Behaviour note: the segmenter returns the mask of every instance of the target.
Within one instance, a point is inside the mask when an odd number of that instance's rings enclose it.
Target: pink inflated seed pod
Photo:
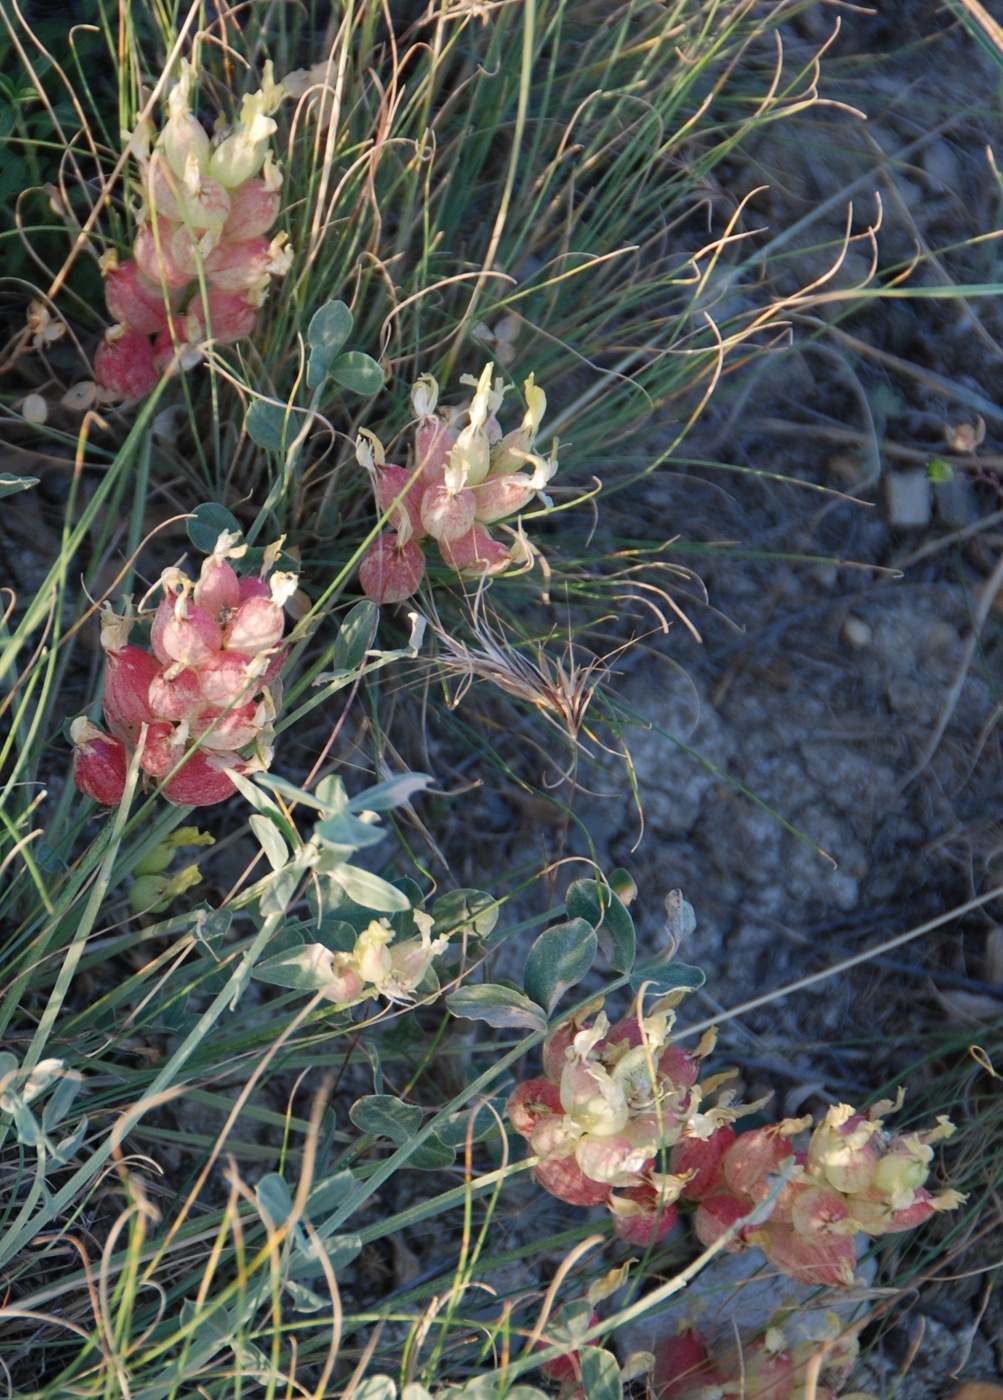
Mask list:
[[[799,1283],[837,1287],[848,1287],[853,1284],[856,1255],[853,1239],[845,1235],[816,1236],[808,1240],[788,1225],[771,1225],[760,1232],[762,1239],[757,1239],[771,1265]]]
[[[238,750],[253,742],[261,733],[261,725],[257,722],[258,706],[254,701],[227,709],[207,707],[200,714],[192,726],[193,737],[201,739],[202,746],[211,750]]]
[[[493,538],[484,525],[476,524],[467,533],[455,539],[442,539],[438,541],[439,551],[445,563],[463,575],[471,577],[489,576],[502,572],[512,565],[511,553],[508,547]]]
[[[170,773],[181,760],[184,753],[184,743],[179,741],[179,732],[175,725],[166,721],[158,721],[149,725],[139,762],[144,772],[153,777],[159,779]]]
[[[589,1206],[601,1204],[607,1199],[611,1191],[610,1184],[596,1182],[586,1177],[573,1156],[544,1160],[533,1167],[533,1173],[540,1185],[551,1194],[568,1204]]]
[[[266,579],[258,576],[250,576],[239,579],[239,599],[241,603],[253,598],[271,598],[271,589]]]
[[[105,278],[105,298],[109,312],[117,322],[145,335],[155,335],[166,325],[170,307],[161,290],[144,279],[135,260],[128,260],[109,270]]]
[[[250,240],[266,233],[274,222],[280,209],[281,199],[279,190],[269,190],[262,178],[253,178],[231,193],[230,211],[224,227],[224,237],[229,242],[237,243]]]
[[[702,1336],[693,1329],[668,1338],[659,1345],[655,1353],[653,1380],[655,1393],[659,1400],[684,1400],[691,1395],[699,1394],[704,1388],[723,1385],[723,1376],[712,1366],[708,1349]]]
[[[257,318],[257,309],[240,295],[211,289],[205,298],[199,292],[188,305],[186,314],[193,318],[201,333],[219,345],[233,344],[251,334],[255,326]]]
[[[188,719],[197,712],[203,701],[198,675],[193,669],[185,669],[168,679],[163,670],[159,668],[149,687],[149,703],[156,717],[173,722]]]
[[[475,498],[472,489],[464,487],[453,491],[443,482],[426,488],[422,497],[420,512],[423,531],[440,541],[444,540],[451,541],[467,534],[474,524]]]
[[[133,245],[135,260],[142,275],[151,285],[176,290],[186,287],[191,280],[190,274],[179,267],[172,254],[171,245],[174,228],[167,220],[161,219],[140,227]]]
[[[397,532],[389,532],[372,543],[360,563],[359,580],[365,594],[379,604],[400,602],[411,596],[419,587],[425,571],[425,555],[412,538],[399,544]]]
[[[521,510],[531,502],[536,493],[532,478],[524,473],[515,473],[507,476],[491,477],[473,488],[476,503],[475,512],[478,521],[489,524],[499,521]]]
[[[254,597],[240,603],[229,625],[227,636],[227,648],[254,655],[275,645],[282,637],[284,629],[284,617],[281,603],[271,598]]]
[[[220,754],[209,757],[201,750],[190,753],[182,769],[162,787],[163,796],[174,805],[195,806],[212,805],[229,797],[236,791],[235,785],[222,767],[223,761],[238,772],[243,772],[243,762],[237,754]]]
[[[778,1171],[793,1154],[789,1139],[779,1131],[779,1124],[768,1127],[752,1130],[739,1135],[724,1155],[722,1168],[725,1180],[732,1191],[748,1194],[760,1200],[770,1192],[767,1176]]]
[[[634,1247],[646,1248],[659,1244],[673,1228],[677,1220],[677,1211],[674,1204],[663,1202],[659,1210],[659,1195],[651,1185],[644,1184],[617,1192],[609,1201],[613,1219],[615,1231],[619,1239]],[[614,1204],[618,1199],[632,1203],[637,1209],[633,1211],[616,1208]]]
[[[727,1124],[715,1130],[706,1140],[696,1137],[685,1137],[672,1147],[669,1160],[670,1170],[674,1175],[682,1176],[691,1174],[681,1193],[685,1199],[698,1201],[704,1197],[719,1191],[723,1184],[721,1164],[724,1153],[735,1139],[735,1129]]]
[[[142,724],[152,722],[156,717],[151,705],[149,695],[151,684],[160,674],[160,668],[155,658],[141,648],[126,644],[118,650],[107,650],[103,707],[106,720],[115,733],[134,742]]]
[[[136,400],[144,397],[154,389],[159,381],[159,374],[154,361],[152,344],[146,336],[137,331],[129,330],[122,333],[107,337],[98,345],[94,359],[94,378],[98,385],[126,401]]]
[[[388,514],[393,521],[395,511],[402,509],[406,511],[410,523],[412,535],[420,538],[424,532],[421,519],[422,484],[413,480],[413,473],[402,467],[392,464],[383,464],[376,467],[376,492],[378,508],[382,514]]]
[[[509,1120],[516,1132],[527,1139],[531,1137],[541,1118],[550,1115],[563,1115],[559,1086],[549,1079],[537,1078],[519,1083],[510,1096],[506,1109]]]
[[[448,456],[456,441],[456,434],[450,431],[440,418],[434,416],[421,419],[416,430],[415,447],[422,482],[426,485],[435,485],[442,482]]]
[[[694,1228],[700,1242],[707,1247],[715,1243],[752,1210],[754,1204],[730,1193],[707,1197],[700,1202],[694,1217]],[[748,1247],[743,1238],[744,1231],[740,1231],[726,1247],[729,1252],[739,1253]]]
[[[167,373],[178,361],[184,369],[199,360],[201,353],[197,347],[199,328],[193,325],[188,317],[180,314],[174,314],[165,327],[157,336],[153,346],[154,362],[160,373]],[[193,333],[197,336],[194,342],[191,337]]]
[[[255,676],[253,668],[256,657],[248,653],[227,649],[212,658],[199,669],[199,679],[202,695],[208,704],[220,707],[251,698],[265,682],[262,677]]]
[[[186,667],[198,668],[213,658],[220,650],[222,639],[221,629],[213,617],[204,609],[186,599],[174,608],[172,616],[165,624],[162,635],[162,645],[170,658]]]
[[[102,805],[110,806],[119,804],[124,794],[128,765],[128,757],[125,745],[119,738],[108,735],[86,720],[77,720],[70,729],[75,745],[73,755],[73,779],[78,790]]]
[[[215,291],[242,295],[268,275],[271,262],[271,254],[269,240],[262,236],[242,243],[222,243],[210,254],[205,263],[207,280]]]
[[[202,565],[199,579],[193,593],[194,601],[212,615],[224,627],[229,619],[220,617],[221,612],[236,609],[241,601],[240,581],[233,568],[226,559],[218,560],[209,555]]]

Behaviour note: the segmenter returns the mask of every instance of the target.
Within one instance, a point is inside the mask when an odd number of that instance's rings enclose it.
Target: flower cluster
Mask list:
[[[285,274],[291,261],[284,233],[270,240],[267,235],[279,212],[281,176],[268,145],[277,125],[271,115],[285,95],[266,63],[262,89],[244,98],[239,123],[215,144],[191,110],[191,94],[197,74],[193,65],[183,61],[181,77],[168,96],[168,119],[152,150],[149,133],[139,133],[132,143],[142,171],[143,204],[131,259],[120,263],[113,250],[102,261],[108,310],[116,320],[95,353],[94,372],[99,392],[104,398],[132,400],[148,394],[176,359],[185,369],[199,359],[198,345],[211,338],[216,344],[230,344],[251,334],[272,277]]]
[[[786,1318],[776,1320],[759,1339],[713,1349],[699,1331],[690,1327],[661,1343],[655,1354],[653,1389],[659,1400],[767,1400],[834,1400],[842,1394],[844,1400],[874,1400],[861,1392],[844,1394],[842,1389],[857,1362],[860,1348],[855,1335],[847,1330],[839,1317],[831,1312],[819,1319],[820,1325],[807,1330]]]
[[[414,909],[413,916],[420,935],[395,941],[396,933],[387,918],[373,919],[356,938],[351,951],[333,952],[319,943],[311,944],[305,952],[311,963],[311,970],[323,979],[319,989],[325,998],[345,1007],[379,995],[395,1002],[410,1002],[437,955],[445,951],[449,941],[447,936],[431,937],[432,917]]]
[[[943,1116],[931,1131],[891,1135],[879,1115],[896,1106],[884,1101],[864,1116],[847,1105],[833,1106],[812,1133],[805,1149],[795,1149],[793,1142],[810,1124],[811,1118],[789,1119],[736,1136],[730,1124],[722,1124],[707,1138],[687,1137],[674,1147],[669,1159],[672,1172],[688,1177],[680,1194],[698,1204],[694,1224],[699,1240],[709,1246],[776,1193],[767,1221],[743,1226],[727,1247],[736,1252],[753,1245],[761,1248],[773,1266],[796,1281],[812,1285],[847,1286],[854,1282],[857,1235],[877,1236],[912,1229],[940,1210],[955,1208],[964,1198],[953,1190],[934,1195],[926,1186],[935,1142],[950,1136],[954,1127]]]
[[[281,542],[267,549],[260,576],[238,577],[230,562],[246,553],[235,534],[223,532],[195,583],[178,568],[165,569],[159,582],[164,594],[152,618],[150,652],[127,641],[135,620],[130,607],[122,617],[105,607],[100,640],[106,657],[103,711],[110,735],[83,718],[73,721],[74,777],[78,790],[106,805],[121,802],[131,757],[138,749],[141,772],[162,785],[163,796],[176,805],[209,805],[225,799],[236,790],[229,771],[244,774],[268,769],[272,757],[273,723],[282,699],[278,677],[285,660],[283,606],[298,585],[295,574],[276,572],[267,577],[280,552]]]
[[[546,1041],[543,1053],[545,1076],[519,1084],[508,1101],[508,1118],[539,1159],[533,1169],[538,1182],[555,1197],[572,1204],[609,1206],[618,1236],[636,1246],[659,1242],[673,1225],[683,1178],[656,1171],[657,1154],[699,1123],[709,1133],[732,1115],[725,1106],[698,1113],[702,1099],[717,1083],[698,1084],[700,1062],[714,1046],[711,1035],[692,1053],[667,1042],[673,1019],[670,1012],[660,1011],[650,1016],[630,1016],[612,1026],[601,1011],[591,1026],[571,1022],[559,1027]]]
[[[519,427],[503,435],[496,416],[506,389],[501,380],[492,381],[493,364],[488,364],[477,381],[465,375],[463,380],[476,388],[468,407],[449,418],[437,413],[438,387],[432,376],[423,376],[412,389],[412,400],[418,419],[413,470],[386,462],[381,444],[370,434],[359,435],[357,457],[371,474],[378,506],[394,526],[374,541],[360,563],[360,581],[367,596],[379,603],[401,601],[415,592],[425,573],[425,546],[434,539],[444,562],[463,576],[476,577],[498,573],[527,557],[524,544],[517,536],[509,546],[494,538],[489,527],[518,513],[546,486],[558,468],[554,452],[547,460],[532,451],[546,404],[546,397],[530,376],[523,385],[527,408]]]

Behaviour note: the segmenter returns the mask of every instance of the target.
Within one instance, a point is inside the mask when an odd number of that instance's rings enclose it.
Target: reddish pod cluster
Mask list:
[[[380,535],[368,549],[360,564],[360,581],[366,595],[378,603],[398,602],[414,594],[425,574],[425,549],[434,541],[443,561],[464,578],[497,574],[528,557],[523,541],[517,535],[508,546],[492,536],[490,527],[520,513],[544,488],[558,468],[554,454],[546,460],[532,451],[547,402],[530,375],[523,388],[528,408],[519,427],[503,435],[496,414],[506,391],[501,381],[492,382],[493,365],[487,365],[478,380],[463,379],[477,388],[466,409],[448,419],[436,413],[438,386],[432,376],[422,376],[411,395],[418,419],[413,470],[386,462],[381,444],[369,434],[359,435],[358,460],[370,471],[379,510],[389,517],[394,528]]]
[[[239,578],[229,561],[245,554],[235,535],[224,532],[195,583],[178,569],[165,570],[160,581],[164,594],[152,618],[150,652],[127,641],[136,618],[116,616],[108,607],[102,620],[101,641],[106,658],[103,711],[109,734],[82,717],[71,725],[74,748],[74,780],[79,791],[105,805],[115,805],[122,800],[129,763],[138,749],[141,772],[156,783],[170,803],[203,807],[223,800],[236,791],[230,773],[245,774],[268,769],[272,758],[273,725],[281,700],[280,672],[285,661],[283,604],[296,589],[296,576],[285,572],[266,576],[278,555],[279,545],[266,551],[262,575]]]
[[[544,1044],[544,1076],[519,1084],[508,1101],[508,1118],[539,1159],[532,1170],[545,1190],[567,1203],[592,1206],[605,1203],[611,1212],[618,1236],[638,1248],[659,1242],[674,1225],[681,1178],[656,1171],[658,1151],[677,1141],[695,1116],[706,1088],[697,1082],[701,1061],[713,1046],[710,1037],[693,1053],[668,1043],[672,1017],[664,1011],[648,1017],[632,1016],[611,1026],[602,1012],[591,1027],[572,1022],[558,1028]],[[700,1116],[711,1130],[718,1110]]]
[[[272,80],[269,64],[261,91],[244,98],[240,123],[216,146],[189,108],[197,70],[183,62],[181,80],[170,90],[168,120],[151,152],[148,132],[132,143],[142,170],[143,209],[131,259],[121,263],[112,251],[102,262],[107,307],[115,322],[97,349],[93,369],[100,396],[110,400],[133,400],[147,395],[175,360],[186,369],[200,358],[199,346],[209,339],[224,346],[251,335],[272,277],[282,275],[291,264],[284,233],[271,240],[266,236],[279,213],[281,176],[267,147],[277,125],[270,115],[285,94]]]
[[[956,1207],[964,1198],[953,1190],[934,1195],[926,1186],[935,1143],[954,1132],[944,1117],[929,1132],[892,1135],[886,1131],[880,1114],[893,1106],[885,1102],[864,1116],[846,1104],[832,1107],[801,1149],[793,1143],[811,1123],[810,1118],[788,1120],[737,1135],[729,1125],[722,1125],[704,1140],[689,1136],[675,1146],[669,1158],[672,1172],[688,1178],[680,1191],[683,1198],[698,1202],[694,1224],[700,1242],[710,1246],[762,1205],[769,1217],[742,1227],[726,1247],[734,1253],[754,1245],[761,1248],[774,1268],[807,1285],[850,1286],[854,1281],[857,1235],[876,1236],[915,1228],[937,1211]]]
[[[821,1323],[817,1337],[787,1335],[798,1330],[781,1322],[768,1328],[764,1336],[749,1341],[712,1348],[700,1332],[692,1327],[664,1341],[656,1350],[652,1387],[658,1400],[775,1400],[838,1400],[874,1400],[859,1391],[847,1396],[842,1390],[856,1363],[860,1349],[854,1335],[841,1331],[838,1318],[831,1314]]]

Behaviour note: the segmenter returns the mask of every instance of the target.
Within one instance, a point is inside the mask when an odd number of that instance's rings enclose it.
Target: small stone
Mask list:
[[[977,517],[977,508],[971,484],[965,477],[955,476],[951,480],[939,483],[934,486],[934,498],[937,515],[942,524],[950,528],[959,529],[973,523]]]
[[[865,621],[850,614],[844,621],[841,632],[844,641],[855,650],[862,650],[869,646],[873,637],[872,627]]]
[[[921,468],[886,472],[883,478],[887,516],[890,524],[898,528],[919,528],[929,524],[931,517],[931,486],[925,470]]]

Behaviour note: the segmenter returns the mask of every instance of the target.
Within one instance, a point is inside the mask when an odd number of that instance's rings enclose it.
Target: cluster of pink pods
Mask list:
[[[239,577],[228,560],[244,555],[233,534],[223,533],[195,583],[178,569],[166,569],[159,582],[164,594],[152,618],[149,651],[128,641],[135,619],[129,608],[124,617],[105,610],[100,639],[106,658],[103,711],[110,734],[82,717],[70,726],[74,747],[74,779],[78,789],[102,804],[113,805],[122,800],[129,763],[138,750],[140,770],[175,804],[201,806],[220,802],[236,791],[230,773],[245,774],[269,768],[272,756],[273,724],[281,701],[279,674],[285,661],[283,604],[296,589],[296,575],[269,572],[280,547],[267,549],[262,575]]]
[[[876,1236],[912,1229],[940,1210],[956,1207],[963,1199],[955,1190],[934,1195],[926,1186],[933,1154],[932,1144],[954,1132],[951,1123],[942,1117],[932,1131],[890,1135],[877,1113],[893,1107],[885,1102],[863,1116],[847,1104],[832,1107],[801,1149],[792,1144],[812,1120],[794,1118],[737,1135],[731,1125],[722,1125],[704,1139],[690,1135],[674,1147],[670,1156],[671,1171],[686,1178],[681,1197],[698,1202],[694,1223],[699,1240],[709,1246],[775,1194],[767,1220],[742,1227],[727,1247],[734,1253],[754,1245],[762,1249],[772,1266],[797,1281],[809,1285],[848,1286],[854,1282],[857,1235]]]
[[[664,1013],[644,1018],[628,1017],[611,1026],[602,1012],[592,1026],[566,1023],[549,1036],[543,1051],[545,1076],[518,1084],[508,1102],[509,1121],[539,1159],[532,1171],[545,1190],[567,1203],[592,1206],[605,1203],[612,1214],[617,1234],[630,1244],[641,1247],[660,1241],[675,1223],[679,1182],[656,1171],[658,1152],[678,1140],[699,1105],[703,1090],[697,1083],[700,1063],[714,1043],[710,1037],[693,1053],[667,1042],[672,1017]]]
[[[700,1063],[714,1045],[709,1035],[693,1053],[668,1042],[672,1015],[631,1016],[610,1027],[602,1012],[591,1027],[573,1021],[558,1028],[544,1044],[544,1076],[520,1083],[509,1098],[508,1119],[538,1159],[532,1171],[545,1190],[569,1204],[609,1206],[618,1236],[639,1247],[658,1242],[676,1221],[678,1199],[696,1203],[694,1229],[706,1247],[729,1235],[726,1247],[734,1253],[758,1245],[775,1268],[802,1284],[844,1287],[854,1283],[857,1238],[907,1230],[965,1199],[953,1190],[935,1194],[926,1187],[935,1142],[954,1132],[947,1118],[928,1132],[890,1135],[879,1115],[894,1106],[883,1102],[864,1116],[846,1104],[832,1107],[801,1149],[793,1143],[812,1123],[808,1116],[737,1134],[732,1124],[743,1113],[725,1092],[716,1107],[704,1107],[705,1096],[729,1079],[728,1073],[698,1083]],[[667,1173],[656,1170],[659,1151],[670,1149]]]
[[[141,167],[143,206],[131,260],[120,262],[113,251],[102,260],[107,307],[115,322],[95,352],[94,376],[103,398],[133,400],[148,394],[175,360],[186,368],[199,359],[199,346],[211,338],[217,345],[233,343],[251,334],[271,279],[285,272],[291,261],[284,233],[269,241],[267,235],[279,212],[281,177],[268,146],[277,125],[270,115],[285,94],[273,81],[267,64],[263,89],[244,99],[240,123],[216,146],[189,108],[196,70],[184,62],[181,78],[168,97],[169,117],[152,151],[149,133],[132,143]]]
[[[425,548],[434,541],[444,562],[465,577],[496,574],[527,558],[526,544],[517,534],[509,545],[493,537],[490,527],[519,513],[545,487],[558,467],[554,455],[546,460],[532,451],[547,402],[530,375],[524,386],[527,409],[519,427],[504,435],[496,417],[506,389],[500,380],[492,382],[493,365],[488,364],[477,381],[464,376],[464,382],[476,385],[468,407],[448,418],[437,413],[438,386],[432,376],[422,376],[411,393],[418,420],[412,469],[386,462],[381,444],[369,434],[360,435],[357,451],[360,463],[370,471],[379,510],[389,517],[394,528],[381,534],[368,549],[360,564],[360,582],[367,596],[379,603],[398,602],[414,594],[425,574]]]
[[[712,1348],[700,1332],[692,1327],[664,1341],[656,1351],[652,1386],[658,1400],[753,1400],[837,1400],[875,1400],[859,1391],[849,1395],[842,1390],[856,1363],[860,1348],[853,1333],[840,1332],[838,1318],[831,1314],[835,1335],[799,1340],[786,1336],[784,1325],[772,1325],[764,1336],[740,1344]]]

